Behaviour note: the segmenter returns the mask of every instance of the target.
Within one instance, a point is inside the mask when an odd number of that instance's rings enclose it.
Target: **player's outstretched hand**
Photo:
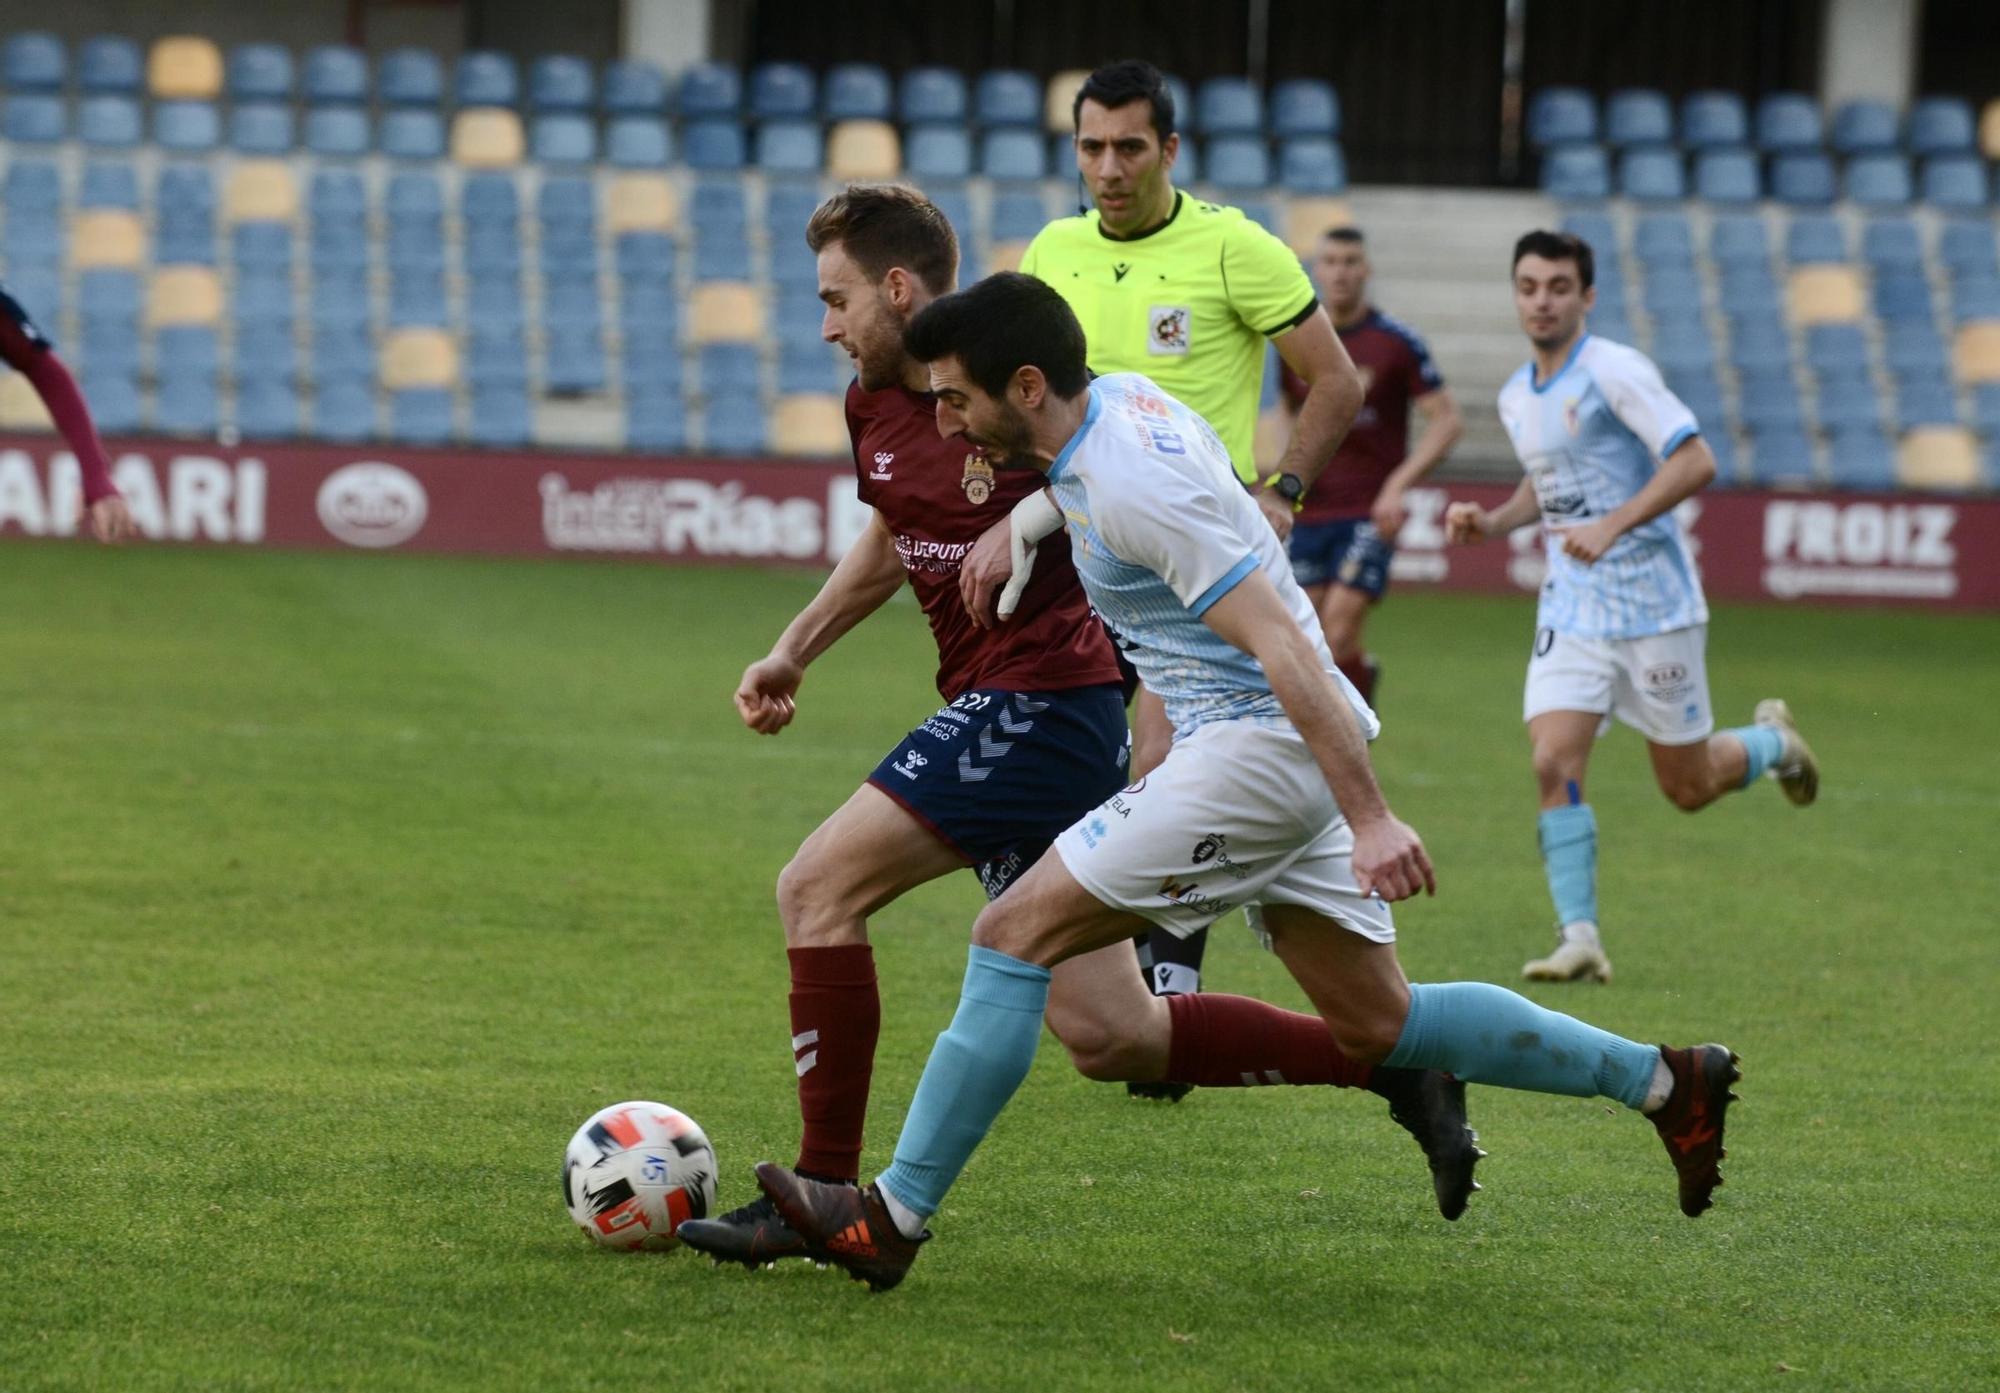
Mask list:
[[[1565,554],[1586,565],[1592,565],[1601,558],[1620,535],[1620,530],[1605,520],[1565,530],[1562,534],[1562,548]]]
[[[136,537],[137,529],[126,500],[120,494],[112,493],[81,509],[81,520],[87,522],[92,535],[102,543],[113,544]]]
[[[1407,518],[1407,510],[1402,489],[1385,486],[1378,495],[1371,509],[1371,521],[1379,536],[1386,542],[1394,542]]]
[[[1487,512],[1476,503],[1460,501],[1449,504],[1445,518],[1447,535],[1450,542],[1466,544],[1484,541],[1488,535]]]
[[[1004,518],[984,532],[961,563],[959,578],[962,601],[973,624],[982,628],[996,627],[995,597],[1012,575],[1012,528],[1008,519]]]
[[[803,668],[795,662],[774,654],[747,667],[733,700],[745,726],[760,734],[775,735],[790,723],[796,712],[795,695],[803,676]]]
[[[1435,895],[1436,883],[1434,871],[1423,844],[1414,830],[1392,815],[1353,829],[1355,838],[1352,860],[1358,887],[1365,893],[1374,892],[1386,901],[1399,901],[1415,895],[1420,890]]]
[[[1253,496],[1281,542],[1288,542],[1294,525],[1295,516],[1292,504],[1273,490],[1259,488]]]

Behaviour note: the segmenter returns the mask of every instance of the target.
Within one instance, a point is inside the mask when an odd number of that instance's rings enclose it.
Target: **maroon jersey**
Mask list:
[[[1364,402],[1341,446],[1305,497],[1299,520],[1313,522],[1367,517],[1384,482],[1406,456],[1410,404],[1444,385],[1423,341],[1406,326],[1371,307],[1357,324],[1337,330],[1343,345],[1359,370],[1364,386]],[[1287,365],[1283,374],[1283,389],[1294,410],[1304,401],[1307,386]]]
[[[963,441],[939,435],[933,397],[897,386],[876,392],[865,392],[856,381],[849,388],[845,404],[861,500],[877,510],[891,535],[934,635],[939,655],[938,690],[948,700],[975,688],[1052,691],[1121,681],[1113,651],[1102,625],[1090,609],[1071,560],[1066,534],[1058,533],[1039,544],[1033,576],[1012,619],[996,629],[981,629],[968,618],[959,592],[960,563],[982,534],[1046,481],[1033,469],[997,470]]]

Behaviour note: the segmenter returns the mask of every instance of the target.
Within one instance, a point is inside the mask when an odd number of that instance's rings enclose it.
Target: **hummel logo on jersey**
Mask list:
[[[868,476],[871,480],[886,481],[893,478],[890,468],[895,458],[893,452],[885,452],[877,451],[873,458],[873,468]]]
[[[1114,263],[1114,282],[1121,282],[1131,269],[1130,263]]]

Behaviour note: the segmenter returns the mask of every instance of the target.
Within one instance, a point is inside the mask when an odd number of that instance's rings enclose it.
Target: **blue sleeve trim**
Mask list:
[[[1244,557],[1189,605],[1187,610],[1191,616],[1198,618],[1222,598],[1254,570],[1260,564],[1253,553]]]
[[[1684,427],[1673,435],[1661,449],[1660,458],[1663,462],[1684,444],[1701,433],[1698,424]]]

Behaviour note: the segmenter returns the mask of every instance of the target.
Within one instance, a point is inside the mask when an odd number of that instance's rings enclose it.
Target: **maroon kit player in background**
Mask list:
[[[1295,578],[1314,604],[1337,665],[1372,705],[1379,666],[1364,650],[1363,630],[1369,608],[1380,600],[1386,588],[1396,537],[1407,517],[1403,492],[1442,461],[1462,432],[1461,416],[1420,337],[1367,302],[1369,268],[1362,231],[1338,226],[1324,235],[1312,271],[1344,348],[1363,376],[1364,404],[1335,455],[1305,494],[1288,546]],[[1305,384],[1287,368],[1282,382],[1289,415],[1304,401]],[[1424,428],[1414,446],[1406,449],[1411,406],[1424,418]]]
[[[1105,802],[1116,817],[1127,743],[1123,690],[1110,642],[1085,597],[1063,538],[1051,538],[1010,624],[976,625],[960,597],[959,566],[977,539],[1044,481],[1034,469],[997,471],[978,451],[941,435],[926,368],[907,357],[901,331],[918,310],[955,287],[958,243],[946,218],[915,189],[855,184],[822,204],[807,226],[826,310],[822,333],[856,362],[846,409],[868,527],[767,656],[748,666],[733,698],[742,721],[755,732],[776,735],[794,719],[805,668],[909,581],[938,644],[937,686],[947,704],[912,730],[802,846],[780,876],[776,893],[790,961],[792,1046],[803,1132],[797,1170],[814,1178],[851,1183],[857,1178],[881,1010],[866,918],[916,886],[971,865],[996,897],[1070,824]],[[1129,941],[1064,963],[1053,980],[1047,1022],[1087,1077],[1118,1081],[1167,1079],[1212,1086],[1289,1083],[1366,1087],[1391,1102],[1391,1114],[1434,1156],[1433,1185],[1452,1218],[1465,1202],[1463,1085],[1435,1071],[1357,1068],[1338,1051],[1322,1019],[1237,996],[1154,998],[1142,979]],[[763,1198],[719,1218],[689,1220],[678,1232],[692,1248],[751,1267],[806,1253],[805,1243]]]
[[[107,458],[87,407],[73,379],[47,339],[12,294],[0,286],[0,358],[31,383],[78,462],[83,485],[81,514],[99,542],[118,542],[136,533],[128,506],[111,481]]]

